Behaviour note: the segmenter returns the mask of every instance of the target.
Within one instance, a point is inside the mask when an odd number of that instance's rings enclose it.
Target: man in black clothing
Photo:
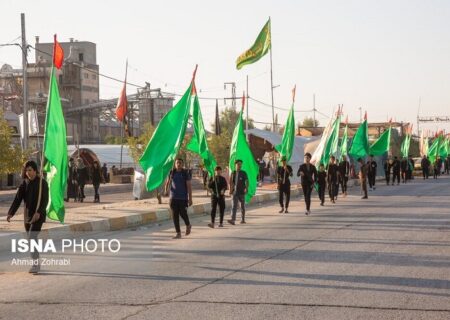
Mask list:
[[[400,165],[401,175],[402,183],[406,183],[407,178],[408,162],[407,158],[405,157],[401,160]]]
[[[387,185],[389,185],[390,181],[390,177],[392,166],[391,167],[392,161],[392,159],[387,159],[384,163],[384,170],[386,182]]]
[[[305,162],[298,168],[297,176],[301,177],[301,184],[305,200],[306,208],[305,214],[308,215],[310,214],[311,196],[312,190],[314,185],[317,180],[317,171],[314,165],[310,164],[311,157],[311,153],[306,153],[304,158]]]
[[[23,168],[22,174],[23,182],[19,187],[13,202],[8,212],[7,218],[7,222],[10,222],[11,218],[14,216],[23,201],[25,205],[24,216],[24,226],[30,241],[32,240],[37,241],[37,237],[46,219],[46,209],[48,202],[48,184],[43,178],[38,175],[38,171],[37,164],[33,161],[27,161]],[[40,269],[39,252],[33,252],[30,253],[33,260],[33,265],[29,272],[32,273],[38,273]]]
[[[323,206],[324,206],[325,197],[325,193],[327,177],[327,173],[323,164],[321,162],[319,166],[318,177],[318,190],[319,198],[321,202],[320,205]]]
[[[104,183],[108,183],[109,182],[108,171],[107,165],[105,162],[102,167],[102,176],[103,174]]]
[[[347,184],[350,173],[350,164],[348,160],[347,162],[346,156],[342,156],[342,160],[339,164],[339,182],[341,186],[342,194],[343,192],[344,198],[347,194]]]
[[[281,166],[278,166],[277,171],[277,188],[279,192],[279,201],[281,208],[280,213],[288,213],[288,209],[290,200],[290,191],[291,185],[289,177],[293,175],[293,171],[291,166],[287,164],[285,155],[281,159]],[[284,195],[286,200],[284,204]]]
[[[230,179],[230,195],[232,195],[232,206],[231,219],[228,220],[228,223],[234,225],[235,223],[238,204],[240,203],[241,209],[241,224],[245,224],[245,197],[248,191],[248,187],[249,183],[247,173],[242,170],[242,160],[238,159],[235,162],[235,169],[232,173]]]
[[[376,161],[374,160],[373,155],[370,155],[369,160],[367,163],[368,167],[368,178],[369,186],[372,191],[372,189],[374,190],[376,189],[375,185],[376,181],[377,165]]]
[[[185,235],[188,236],[191,232],[191,226],[187,212],[187,208],[192,205],[192,196],[191,177],[188,171],[183,167],[184,163],[183,159],[177,159],[175,163],[175,169],[171,171],[165,186],[166,194],[170,187],[170,207],[172,211],[173,218],[176,234],[172,239],[180,239],[181,237],[180,220],[179,222],[180,215],[186,226],[186,230]]]
[[[209,179],[208,187],[211,193],[211,223],[207,224],[211,228],[215,228],[215,221],[217,206],[219,206],[220,214],[220,220],[219,227],[223,227],[223,223],[225,208],[225,192],[228,188],[227,182],[225,178],[221,175],[222,173],[222,168],[219,166],[215,166],[215,176]]]
[[[423,179],[428,179],[429,175],[430,166],[430,162],[426,155],[424,155],[421,161],[421,165],[423,177]]]
[[[335,162],[335,157],[332,155],[330,158],[330,162],[328,166],[327,175],[328,190],[329,192],[330,200],[333,204],[337,200],[338,190],[339,185],[338,182],[338,167]]]
[[[396,179],[397,181],[397,185],[401,184],[400,183],[400,162],[397,157],[396,155],[392,164],[392,168],[393,176],[392,185],[394,185],[395,181]]]

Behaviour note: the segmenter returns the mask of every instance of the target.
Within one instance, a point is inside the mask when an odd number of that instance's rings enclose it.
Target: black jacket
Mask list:
[[[301,176],[300,174],[302,171],[305,175],[301,177],[301,184],[304,185],[310,185],[314,184],[317,180],[317,171],[314,165],[310,164],[309,165],[309,169],[307,164],[303,163],[299,168],[297,174],[297,176]]]
[[[318,177],[318,184],[321,186],[326,186],[327,178],[327,172],[325,171],[320,172],[320,170],[317,175]]]
[[[286,171],[283,166],[278,166],[277,171],[277,182],[279,186],[282,185],[290,185],[290,181],[289,177],[292,176],[293,176],[293,170],[291,166],[290,165],[286,165]]]
[[[332,183],[336,183],[338,180],[338,171],[339,173],[338,165],[330,163],[328,167],[327,174],[327,181],[329,184]]]
[[[14,216],[23,201],[25,205],[24,212],[24,220],[28,222],[32,219],[34,213],[39,212],[40,214],[40,218],[38,221],[42,223],[46,221],[46,209],[48,202],[48,194],[49,192],[47,183],[43,178],[42,181],[41,201],[38,209],[36,210],[37,205],[38,201],[39,191],[40,177],[36,177],[34,180],[24,179],[22,183],[19,187],[17,191],[16,195],[10,208],[8,212],[8,215]]]
[[[221,195],[221,192],[225,193],[226,192],[224,191],[228,189],[228,185],[226,179],[222,176],[215,176],[211,178],[210,178],[208,183],[208,187],[211,191],[211,196],[216,198],[224,195]]]
[[[101,170],[100,168],[96,168],[92,167],[92,181],[93,185],[100,185],[100,184],[102,181],[102,175]]]
[[[341,177],[348,177],[350,174],[350,165],[349,161],[345,160],[339,163],[339,172]]]

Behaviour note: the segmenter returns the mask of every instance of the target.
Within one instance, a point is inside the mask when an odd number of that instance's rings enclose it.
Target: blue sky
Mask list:
[[[123,78],[125,59],[129,58],[128,80],[133,83],[142,84],[146,81],[167,91],[181,93],[188,87],[194,66],[198,62],[197,85],[200,97],[222,97],[230,95],[230,90],[224,90],[224,82],[236,81],[238,95],[244,90],[246,75],[250,77],[249,96],[270,103],[270,73],[268,56],[238,71],[235,67],[236,57],[251,45],[269,16],[272,20],[273,58],[275,93],[275,106],[289,108],[292,86],[297,85],[296,111],[311,110],[312,96],[316,93],[316,106],[324,115],[330,115],[338,104],[344,104],[344,113],[349,115],[350,121],[359,121],[359,107],[368,111],[369,121],[385,121],[391,117],[398,121],[413,121],[415,126],[420,96],[421,100],[420,115],[450,115],[450,1],[385,0],[299,1],[91,1],[80,0],[67,5],[62,1],[23,1],[3,0],[1,5],[0,43],[6,43],[20,36],[20,12],[26,13],[28,41],[34,45],[34,35],[39,35],[42,42],[50,42],[55,32],[62,42],[72,38],[97,43],[97,57],[102,73],[119,78]],[[271,108],[250,101],[250,116],[259,122],[271,122]],[[21,60],[19,49],[14,48],[0,48],[0,62],[20,66]],[[101,98],[118,97],[121,85],[101,77]],[[214,113],[214,101],[201,100],[202,111],[208,128]],[[296,120],[300,121],[312,113],[296,112]],[[450,125],[433,124],[426,127],[435,130],[439,127],[450,129]],[[285,120],[288,111],[278,111],[280,122]],[[317,115],[322,124],[327,121],[323,115]],[[134,88],[130,86],[127,92],[133,92]],[[218,102],[223,107],[223,99]]]

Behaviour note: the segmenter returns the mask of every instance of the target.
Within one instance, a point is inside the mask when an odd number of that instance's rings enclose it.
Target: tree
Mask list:
[[[23,164],[27,158],[28,152],[22,152],[21,145],[13,144],[12,139],[12,130],[4,116],[2,111],[0,111],[0,175],[3,175],[20,171]]]
[[[307,117],[303,120],[303,121],[301,125],[303,127],[317,127],[319,124],[318,120],[314,120],[313,118]]]
[[[121,144],[122,142],[122,140],[120,136],[108,135],[106,135],[104,139],[105,143],[106,144],[110,144],[114,145]]]
[[[126,142],[127,142],[131,155],[134,160],[137,164],[145,149],[152,136],[155,129],[151,124],[152,123],[148,123],[144,125],[143,131],[141,135],[137,137],[128,137]]]
[[[223,168],[228,165],[230,150],[230,146],[232,138],[232,135],[229,134],[227,130],[218,135],[214,135],[208,140],[208,144],[210,149],[214,156],[219,166]]]
[[[232,136],[237,120],[239,115],[239,111],[235,108],[231,107],[226,107],[225,109],[221,111],[219,116],[219,120],[221,131],[222,132],[227,132]],[[249,130],[254,128],[254,124],[253,119],[249,118],[248,125]],[[212,128],[214,133],[215,131],[215,124],[211,122]]]

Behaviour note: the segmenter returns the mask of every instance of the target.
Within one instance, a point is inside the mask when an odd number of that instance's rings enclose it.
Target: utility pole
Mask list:
[[[313,95],[313,127],[316,127],[316,111],[315,96],[315,92]]]
[[[28,134],[29,136],[28,129],[29,125],[28,112],[28,93],[27,70],[27,46],[25,28],[25,14],[21,12],[21,28],[22,48],[21,46],[22,52],[22,58],[23,80],[23,148],[26,149],[28,148]]]
[[[249,83],[248,74],[246,77],[246,94],[247,92],[246,97],[247,101],[246,102],[247,106],[246,111],[246,130],[250,129],[248,127],[249,111],[249,96],[248,89]]]
[[[227,85],[231,85],[232,93],[232,106],[235,110],[236,106],[236,83],[234,82],[225,82],[224,85],[224,90],[226,90]]]

